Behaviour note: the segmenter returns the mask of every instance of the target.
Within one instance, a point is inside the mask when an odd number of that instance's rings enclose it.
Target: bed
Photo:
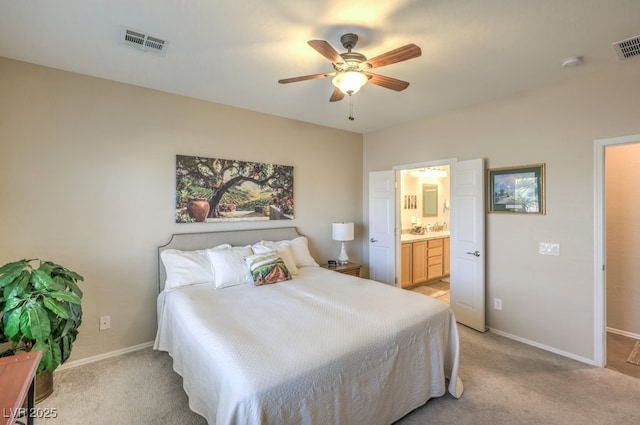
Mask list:
[[[429,297],[384,284],[339,273],[319,267],[305,249],[307,240],[293,228],[268,229],[174,235],[169,243],[159,248],[158,330],[153,349],[167,351],[173,359],[174,370],[182,376],[191,409],[205,417],[210,425],[245,424],[390,424],[433,398],[449,393],[458,399],[464,388],[457,374],[459,349],[455,319],[448,305]],[[224,262],[219,260],[246,255],[248,246],[256,252],[265,247],[269,256],[277,251],[278,263],[296,271],[274,284],[247,283],[247,269],[237,273],[232,285],[221,284],[243,266],[234,259]],[[177,253],[181,262],[191,254],[196,265],[168,260]]]

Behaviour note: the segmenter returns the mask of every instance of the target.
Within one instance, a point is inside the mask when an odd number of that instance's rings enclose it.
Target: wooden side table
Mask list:
[[[350,275],[360,277],[361,265],[356,263],[348,262],[347,264],[341,265],[331,266],[327,264],[320,265],[321,267],[341,273]]]
[[[26,414],[28,425],[33,425],[33,415],[35,396],[35,381],[36,371],[42,355],[41,351],[32,351],[30,352],[24,352],[7,357],[0,358],[0,389],[0,409],[2,409],[0,416],[0,424],[5,425],[13,425],[21,412]],[[22,408],[26,395],[27,397],[27,408],[26,413]]]

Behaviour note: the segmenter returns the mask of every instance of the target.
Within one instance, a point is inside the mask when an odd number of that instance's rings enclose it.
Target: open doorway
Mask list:
[[[594,330],[595,342],[594,357],[595,363],[640,378],[640,365],[629,364],[627,359],[632,355],[636,342],[640,340],[640,312],[640,288],[636,283],[635,275],[637,260],[636,252],[640,245],[635,237],[640,230],[640,225],[636,224],[640,209],[629,197],[629,193],[637,193],[640,186],[636,177],[640,159],[640,134],[609,139],[597,140],[595,144],[595,174],[596,200],[595,204],[596,234],[594,278],[595,282],[595,323]]]
[[[400,214],[402,202],[397,184],[401,170],[450,165],[450,225],[448,222],[450,250],[443,247],[442,253],[450,252],[450,305],[458,322],[481,332],[486,331],[485,320],[485,236],[484,213],[485,171],[483,158],[462,160],[452,159],[428,163],[396,166],[391,170],[369,172],[369,276],[374,280],[401,287],[401,231]]]
[[[413,168],[399,169],[397,178],[399,198],[398,223],[396,228],[400,229],[399,272],[400,270],[399,287],[426,295],[450,304],[450,165],[446,164],[432,165],[422,164]]]

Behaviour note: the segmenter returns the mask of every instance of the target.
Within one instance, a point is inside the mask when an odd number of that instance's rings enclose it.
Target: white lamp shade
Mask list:
[[[363,85],[364,86],[368,81],[368,77],[361,72],[355,71],[345,71],[347,72],[338,73],[332,80],[333,85],[341,90],[345,94],[349,95],[357,93]]]
[[[332,239],[338,241],[350,241],[354,240],[354,222],[342,222],[340,223],[332,223]]]

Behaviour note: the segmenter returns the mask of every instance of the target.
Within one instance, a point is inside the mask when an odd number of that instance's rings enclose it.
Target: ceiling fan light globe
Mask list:
[[[367,83],[368,79],[366,75],[361,72],[355,71],[348,71],[341,73],[337,74],[332,80],[333,85],[339,89],[345,94],[351,95],[356,93]]]

